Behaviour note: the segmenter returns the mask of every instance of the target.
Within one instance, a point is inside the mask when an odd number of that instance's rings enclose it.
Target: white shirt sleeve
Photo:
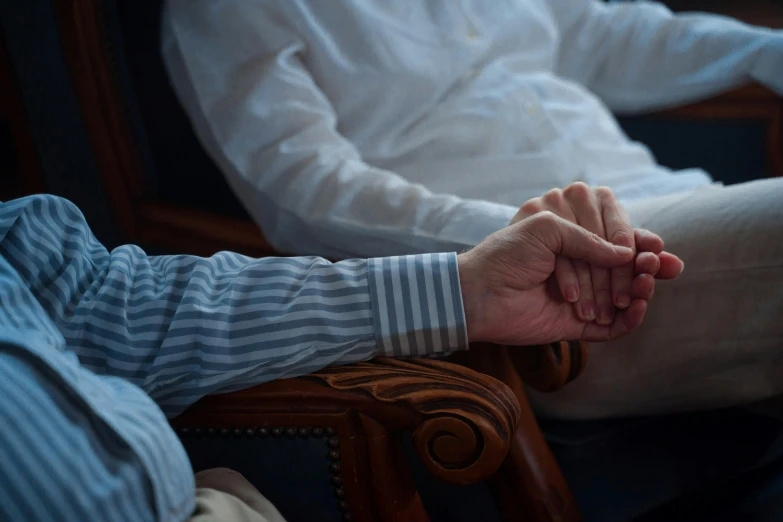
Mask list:
[[[508,224],[516,209],[507,206],[434,193],[395,174],[366,164],[356,147],[341,135],[334,108],[306,69],[307,49],[283,12],[295,3],[283,2],[277,8],[265,2],[227,0],[222,2],[169,0],[167,17],[168,31],[163,44],[169,73],[204,145],[225,173],[232,187],[273,246],[279,251],[294,254],[317,254],[331,257],[400,255],[406,253],[461,251]]]
[[[559,55],[558,72],[587,86],[616,112],[640,112],[697,100],[752,81],[757,81],[783,94],[783,31],[751,26],[723,16],[693,13],[675,15],[663,5],[649,2],[607,3],[591,0],[549,0],[559,27],[562,39]]]

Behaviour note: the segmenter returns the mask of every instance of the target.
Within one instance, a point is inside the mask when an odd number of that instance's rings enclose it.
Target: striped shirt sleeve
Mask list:
[[[0,463],[0,520],[23,521],[100,522],[106,521],[187,520],[193,509],[193,474],[186,454],[159,408],[142,390],[125,380],[97,375],[82,368],[73,353],[67,350],[64,339],[13,267],[0,254],[0,416]],[[4,209],[0,204],[0,225]]]
[[[225,252],[206,258],[191,256],[148,256],[136,246],[124,246],[108,252],[92,235],[77,208],[65,200],[51,196],[37,196],[5,204],[0,219],[0,252],[14,267],[87,369],[128,379],[149,393],[169,415],[175,415],[204,395],[235,390],[279,378],[306,374],[328,365],[367,360],[377,355],[420,356],[443,353],[468,347],[455,253],[332,262],[319,258],[252,258]]]
[[[380,350],[386,355],[394,357],[445,355],[454,349],[467,348],[467,332],[461,296],[456,254],[441,253],[411,256],[378,258],[369,260],[369,284],[371,292],[376,336]]]

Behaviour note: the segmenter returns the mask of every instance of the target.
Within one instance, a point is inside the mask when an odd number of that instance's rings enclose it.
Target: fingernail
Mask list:
[[[621,294],[616,297],[616,306],[623,309],[627,308],[630,304],[630,297],[625,294]]]
[[[630,248],[618,245],[613,245],[613,249],[617,254],[625,256],[631,253],[632,253],[632,249]]]
[[[593,321],[595,318],[595,308],[593,302],[586,302],[581,305],[582,314],[585,321]]]
[[[578,301],[579,296],[577,287],[573,285],[568,285],[565,289],[565,297],[568,302],[574,302]]]

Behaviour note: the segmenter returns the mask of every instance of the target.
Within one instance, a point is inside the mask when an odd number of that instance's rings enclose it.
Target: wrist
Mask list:
[[[478,276],[479,272],[476,268],[476,264],[470,252],[466,252],[457,256],[458,271],[468,339],[469,342],[481,342],[484,337],[483,326],[484,322],[481,316],[480,296],[484,293]]]

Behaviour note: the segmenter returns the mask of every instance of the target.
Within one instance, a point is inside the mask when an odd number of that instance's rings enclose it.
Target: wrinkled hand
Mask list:
[[[523,205],[510,223],[515,223],[543,211],[549,211],[566,220],[582,227],[614,244],[627,247],[640,254],[634,261],[610,270],[603,267],[590,266],[583,260],[571,260],[564,256],[557,256],[555,268],[555,274],[560,292],[564,299],[574,304],[574,308],[580,319],[587,322],[595,320],[599,325],[610,325],[614,320],[616,309],[623,310],[630,306],[632,299],[632,284],[636,273],[645,272],[662,279],[669,279],[677,276],[682,270],[682,263],[677,257],[663,251],[663,242],[660,237],[646,230],[634,230],[627,214],[610,189],[605,187],[591,188],[583,183],[575,183],[563,190],[553,189],[540,198],[531,199]]]
[[[611,323],[605,325],[582,320],[574,311],[571,303],[563,299],[554,276],[558,258],[577,260],[602,269],[618,268],[635,262],[633,249],[612,244],[597,235],[546,210],[491,235],[475,248],[458,257],[460,279],[470,341],[515,345],[532,345],[564,340],[608,341],[630,333],[641,324],[650,298],[654,290],[654,279],[648,270],[643,270],[644,259],[637,257],[635,261],[639,274],[631,279],[629,287],[630,302],[626,308],[615,314]]]

